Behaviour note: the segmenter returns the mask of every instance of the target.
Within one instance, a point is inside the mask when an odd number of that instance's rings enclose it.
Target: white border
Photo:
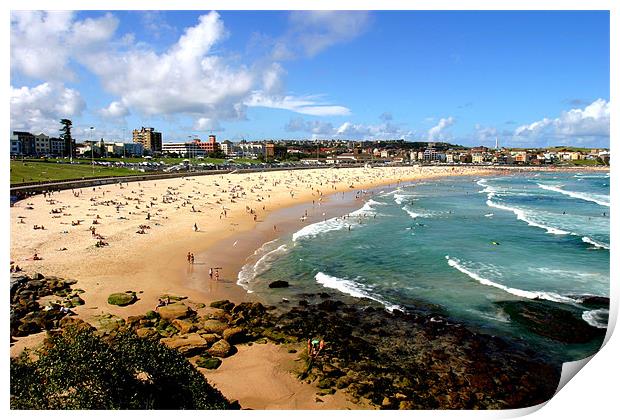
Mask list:
[[[1,69],[4,81],[3,88],[7,93],[10,82],[9,68],[7,64],[10,48],[9,39],[9,9],[118,10],[296,10],[322,9],[357,10],[539,10],[611,10],[611,75],[618,75],[618,2],[603,0],[576,1],[528,0],[484,0],[470,1],[446,0],[409,2],[389,0],[328,1],[322,0],[281,1],[265,0],[258,2],[224,0],[208,1],[164,1],[128,0],[124,1],[30,0],[5,0],[4,27],[2,31],[5,61]],[[612,336],[602,350],[554,397],[541,409],[530,415],[534,419],[602,419],[611,418],[619,406],[617,389],[619,345],[617,335]],[[533,410],[524,410],[489,412],[418,411],[414,412],[350,412],[342,411],[326,413],[314,412],[284,411],[220,413],[184,413],[183,416],[220,416],[228,418],[237,418],[251,416],[294,419],[319,416],[341,417],[362,416],[401,418],[412,416],[417,419],[436,418],[506,418],[520,416]],[[14,418],[69,417],[110,418],[111,412],[17,412],[8,410],[8,345],[5,354],[1,361],[5,374],[1,399],[3,412]],[[618,225],[615,211],[611,211],[612,241],[610,274],[612,303],[611,320],[615,323],[618,310],[618,282],[620,278],[616,261],[620,261],[620,256],[614,240],[618,237]],[[0,147],[5,203],[8,203],[8,152],[8,144]],[[148,418],[175,415],[167,412],[118,412],[114,416]],[[612,202],[618,202],[618,177],[612,169],[611,182]],[[2,248],[5,258],[9,259],[9,237],[5,233],[2,237]],[[610,99],[618,97],[616,80],[612,76],[610,88]],[[6,108],[3,121],[4,135],[9,134],[9,112]],[[8,206],[1,209],[5,222],[3,232],[7,231],[9,216]],[[613,117],[611,127],[611,138],[617,138],[618,130]],[[2,289],[3,302],[8,302],[8,286]],[[2,319],[3,324],[8,332],[7,319]],[[3,101],[8,105],[8,94]]]

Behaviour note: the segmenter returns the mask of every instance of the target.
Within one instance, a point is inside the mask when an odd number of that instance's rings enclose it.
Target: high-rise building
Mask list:
[[[162,151],[162,133],[154,131],[154,128],[150,127],[141,127],[141,130],[133,129],[133,142],[142,144],[145,150],[149,150],[152,152],[158,152]]]

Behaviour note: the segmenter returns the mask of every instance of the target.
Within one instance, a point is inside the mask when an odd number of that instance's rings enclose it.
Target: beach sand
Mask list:
[[[198,176],[61,191],[47,196],[37,195],[18,202],[11,209],[11,260],[26,272],[76,279],[86,304],[73,310],[86,322],[103,313],[112,313],[125,318],[154,309],[161,294],[186,295],[190,302],[209,304],[213,300],[228,299],[234,302],[249,301],[258,299],[237,285],[237,273],[244,262],[261,244],[322,218],[338,216],[361,204],[355,198],[355,192],[378,186],[445,176],[490,174],[496,171],[478,167],[384,167],[380,168],[333,168]],[[226,359],[218,370],[205,372],[207,379],[221,389],[226,397],[238,400],[246,408],[363,408],[363,403],[351,404],[340,392],[316,402],[316,387],[298,381],[289,372],[301,363],[292,355],[273,345],[240,346],[238,354]],[[108,294],[130,290],[138,292],[139,301],[126,307],[108,305]],[[12,357],[35,342],[35,338],[19,339],[11,349]],[[208,279],[208,267],[221,267],[219,281]],[[195,255],[194,265],[187,262],[188,251]],[[308,219],[301,220],[305,209],[310,209]],[[104,241],[107,245],[96,247],[97,241]],[[243,372],[243,380],[239,381],[239,372]],[[33,260],[35,252],[41,260]],[[33,229],[36,224],[45,229]]]

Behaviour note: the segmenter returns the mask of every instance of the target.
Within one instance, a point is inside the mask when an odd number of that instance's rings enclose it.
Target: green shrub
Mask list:
[[[11,358],[10,405],[11,409],[164,409],[229,409],[231,405],[218,390],[209,385],[202,375],[179,353],[157,342],[141,339],[129,331],[121,332],[113,339],[105,340],[94,335],[91,329],[69,327],[49,337],[45,347],[37,352],[34,358],[26,351],[17,358]]]

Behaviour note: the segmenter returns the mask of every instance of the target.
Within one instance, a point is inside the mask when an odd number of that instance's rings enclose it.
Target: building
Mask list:
[[[150,127],[141,127],[141,130],[133,129],[133,142],[136,143],[142,144],[143,148],[152,152],[158,152],[162,151],[162,133],[154,131],[154,128]]]
[[[204,156],[218,151],[219,149],[219,145],[216,141],[216,136],[214,135],[209,135],[208,140],[207,142],[201,142],[200,139],[195,139],[194,142],[203,152]]]
[[[65,152],[65,141],[59,138],[52,138],[54,137],[50,138],[50,151],[49,153],[54,156],[64,156]]]
[[[192,157],[203,156],[205,155],[205,151],[200,145],[200,140],[195,140],[190,142],[173,142],[163,143],[162,148],[162,152],[165,154],[175,154],[180,156],[194,158]]]
[[[527,153],[526,151],[512,151],[511,154],[514,160],[514,163],[520,164],[524,164],[528,162]]]
[[[259,156],[265,156],[265,145],[260,143],[248,143],[243,141],[238,144],[238,146],[242,154],[242,156],[247,157],[255,158]]]
[[[236,154],[235,145],[229,140],[225,140],[220,144],[220,148],[225,155],[228,156],[235,156]]]
[[[22,155],[21,142],[15,137],[11,136],[10,143],[11,147],[10,152],[11,156],[13,156]]]
[[[28,132],[13,131],[11,138],[11,142],[16,141],[19,145],[19,155],[36,155],[35,146],[35,139],[34,135]]]
[[[142,156],[144,152],[144,148],[142,144],[138,143],[122,143],[124,148],[124,156],[132,157],[130,156],[137,157]]]
[[[51,153],[50,141],[50,137],[42,133],[34,136],[34,144],[35,154],[39,156],[43,155],[47,155]]]
[[[272,143],[269,143],[265,144],[265,157],[267,160],[274,159],[275,155],[275,145]]]
[[[483,153],[477,152],[476,153],[472,153],[472,163],[476,164],[479,163],[483,163],[484,161],[484,157]]]

